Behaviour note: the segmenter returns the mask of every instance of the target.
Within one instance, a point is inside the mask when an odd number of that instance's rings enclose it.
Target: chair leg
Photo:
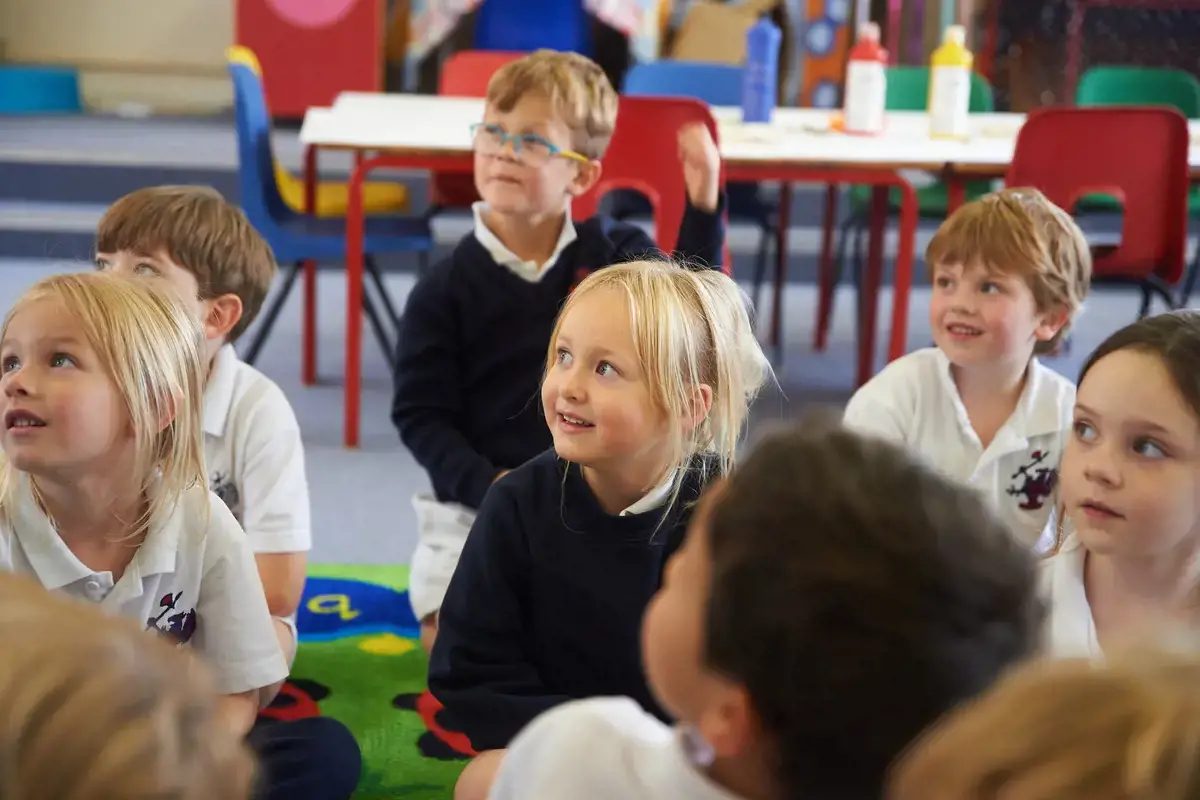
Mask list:
[[[1182,309],[1188,308],[1188,304],[1197,279],[1197,273],[1200,272],[1200,242],[1198,242],[1191,262],[1188,267],[1181,290],[1180,294],[1176,302],[1176,307]]]
[[[371,297],[370,293],[363,291],[363,308],[369,323],[382,350],[389,366],[389,370],[394,369],[395,358],[393,346],[388,336],[375,304]]]
[[[272,299],[261,319],[259,326],[252,340],[243,357],[243,361],[250,365],[254,364],[282,309],[303,267],[303,262],[296,262],[290,266],[278,291]]]
[[[818,292],[817,317],[814,333],[813,350],[824,351],[827,341],[833,295],[834,281],[833,249],[840,188],[838,184],[830,183],[825,186],[826,193],[822,224],[822,234],[818,266]]]
[[[379,294],[381,303],[393,328],[398,331],[400,322],[400,315],[391,299],[390,294],[387,289],[377,263],[372,256],[364,256],[364,266]]]
[[[769,222],[764,222],[760,227],[760,240],[756,260],[752,289],[752,302],[757,314],[761,314],[761,291],[765,279],[771,243],[775,236],[774,226]]]

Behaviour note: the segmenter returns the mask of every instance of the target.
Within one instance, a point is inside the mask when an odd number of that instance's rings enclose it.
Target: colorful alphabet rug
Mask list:
[[[471,753],[466,738],[438,726],[438,702],[426,691],[427,658],[418,641],[418,627],[407,598],[407,566],[311,566],[299,616],[300,644],[291,679],[267,713],[284,720],[324,714],[344,722],[358,739],[364,756],[363,776],[356,797],[365,800],[442,800],[451,796],[453,785]]]

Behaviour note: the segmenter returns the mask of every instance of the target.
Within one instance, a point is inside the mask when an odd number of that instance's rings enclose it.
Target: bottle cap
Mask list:
[[[865,22],[860,26],[858,36],[858,41],[880,42],[880,28],[878,24],[874,22]]]
[[[966,36],[965,26],[959,25],[950,25],[945,29],[944,38],[944,43],[952,43],[961,46],[965,46]]]

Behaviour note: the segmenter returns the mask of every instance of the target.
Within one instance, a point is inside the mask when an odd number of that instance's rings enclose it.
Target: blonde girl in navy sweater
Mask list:
[[[542,711],[567,700],[600,695],[628,695],[661,716],[647,688],[640,664],[639,627],[646,604],[659,586],[664,565],[680,543],[692,506],[708,481],[730,469],[751,402],[770,371],[754,336],[742,293],[729,277],[712,270],[692,270],[667,262],[636,262],[598,270],[581,283],[563,307],[551,339],[540,400],[555,446],[502,478],[485,497],[448,590],[430,668],[430,689],[444,705],[448,723],[465,733],[481,756],[466,768],[455,797],[484,797],[503,750],[521,728]]]

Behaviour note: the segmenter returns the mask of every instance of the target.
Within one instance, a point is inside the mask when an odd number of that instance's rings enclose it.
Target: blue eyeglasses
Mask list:
[[[511,141],[513,153],[520,159],[529,163],[544,163],[550,159],[556,157],[587,163],[591,160],[580,153],[560,148],[541,136],[533,133],[524,133],[510,134],[497,124],[491,123],[481,123],[470,126],[475,150],[484,155],[498,155],[503,152],[507,144]]]

